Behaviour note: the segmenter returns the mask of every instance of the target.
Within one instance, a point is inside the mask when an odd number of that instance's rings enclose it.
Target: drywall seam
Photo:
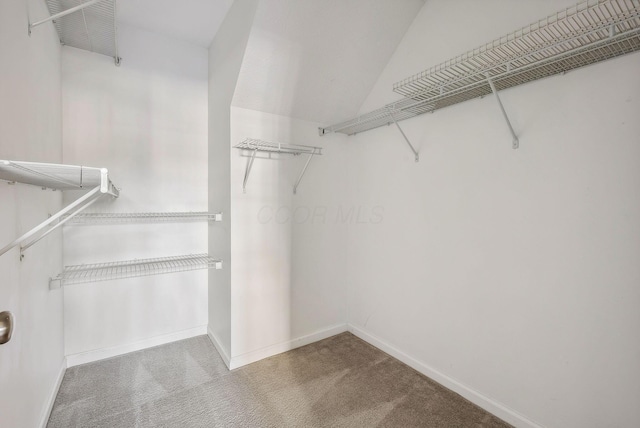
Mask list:
[[[486,396],[449,376],[414,358],[383,340],[356,326],[348,323],[348,329],[351,333],[375,347],[385,352],[447,388],[457,393],[466,399],[503,420],[517,427],[530,428],[542,428],[542,426],[501,403],[491,398]]]
[[[123,345],[93,350],[75,354],[67,355],[67,367],[72,367],[113,357],[157,346],[173,342],[207,334],[207,326],[203,325],[189,329],[154,337]]]
[[[338,324],[315,332],[310,334],[284,342],[266,347],[237,356],[231,358],[230,365],[230,369],[235,369],[254,362],[285,352],[331,337],[344,332],[348,331],[348,324]]]
[[[207,328],[208,336],[211,341],[216,349],[218,353],[223,360],[228,369],[230,367],[230,359],[229,354],[222,344],[218,339],[210,328]]]
[[[42,428],[46,428],[52,410],[65,373],[67,368],[67,362],[66,358],[63,358],[62,362],[56,381],[49,397],[47,401],[47,405],[44,409],[39,426]]]

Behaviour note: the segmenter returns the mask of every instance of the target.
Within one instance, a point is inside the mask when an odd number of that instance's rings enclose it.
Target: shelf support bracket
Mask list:
[[[61,217],[80,206],[87,203],[100,196],[101,188],[98,186],[60,211],[21,236],[0,250],[0,257],[14,247],[23,243],[47,227],[55,222]],[[42,234],[36,241],[44,237]],[[20,258],[23,259],[22,248]],[[81,209],[74,213],[74,215],[81,211]],[[50,232],[45,232],[45,235]],[[28,245],[31,246],[34,242]]]
[[[59,222],[51,227],[45,232],[27,244],[20,247],[21,258],[23,258],[23,253],[29,248],[47,236],[55,230],[63,225],[74,217],[97,201],[101,195],[99,194],[91,198],[84,204],[68,215],[61,218]]]
[[[257,149],[254,149],[252,154],[250,158],[247,162],[245,173],[243,184],[243,193],[246,193],[246,187],[247,183],[251,170],[257,151]]]
[[[310,162],[315,154],[316,154],[314,149],[314,152],[310,154],[294,186],[293,192],[295,196],[296,193],[297,195],[297,190],[302,179],[307,169]]]
[[[419,162],[419,154],[418,152],[411,143],[410,141],[400,126],[397,122],[394,116],[390,111],[389,114],[394,123],[402,135],[407,144],[411,150],[414,154],[414,156],[415,162]]]
[[[493,82],[488,74],[486,74],[487,80],[496,99],[511,134],[513,138],[512,143],[512,149],[519,149],[519,140],[512,126],[508,116],[506,112]]]
[[[53,21],[80,10],[82,10],[97,3],[99,3],[106,0],[90,0],[79,5],[68,9],[44,19],[33,23],[29,23],[29,35],[31,35],[32,29],[40,25],[50,21]]]

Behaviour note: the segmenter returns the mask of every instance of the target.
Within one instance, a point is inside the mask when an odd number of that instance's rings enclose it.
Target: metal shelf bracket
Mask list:
[[[296,182],[293,191],[294,195],[297,194],[297,190],[302,179],[307,169],[310,162],[315,154],[316,153],[311,153],[308,158]]]
[[[513,138],[512,143],[512,149],[519,149],[519,140],[512,126],[508,116],[505,110],[498,93],[493,82],[488,73],[487,73],[486,77],[489,84],[497,102],[511,134]]]
[[[246,187],[247,183],[255,158],[258,149],[254,149],[251,156],[247,161],[243,183],[243,193],[246,193]]]
[[[390,111],[389,115],[400,132],[409,147],[414,154],[414,156],[415,162],[419,162],[419,154],[418,152],[411,143],[410,141],[396,120],[394,116]]]

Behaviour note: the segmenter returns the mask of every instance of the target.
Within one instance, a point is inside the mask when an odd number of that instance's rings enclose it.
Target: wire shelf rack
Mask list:
[[[101,0],[78,11],[55,19],[54,23],[60,39],[61,44],[113,57],[118,65],[120,60],[118,53],[116,17],[116,0]],[[46,0],[50,14],[55,15],[90,2],[83,0]]]
[[[255,139],[248,138],[233,147],[234,148],[251,151],[287,154],[298,155],[305,154],[322,155],[322,148],[310,146],[280,143],[276,143]]]
[[[40,163],[5,160],[0,160],[0,179],[12,183],[22,183],[55,190],[68,190],[89,189],[106,184],[102,181],[108,173],[107,169],[71,165]],[[108,186],[113,187],[109,179]]]
[[[406,98],[350,120],[322,129],[320,133],[339,132],[351,135],[415,116],[492,93],[490,81],[494,84],[497,91],[640,50],[640,0],[587,0],[459,56],[394,84],[393,90]]]
[[[257,152],[267,152],[271,158],[271,154],[290,154],[296,156],[304,154],[308,155],[307,160],[293,188],[293,193],[296,194],[301,181],[308,167],[310,162],[315,155],[322,155],[322,148],[311,146],[290,144],[276,143],[255,139],[248,138],[233,147],[250,153],[246,166],[243,184],[243,192],[246,192],[247,183]]]
[[[57,190],[89,190],[86,193],[68,205],[4,247],[0,249],[0,256],[4,254],[13,248],[19,246],[21,261],[24,256],[23,252],[45,237],[103,197],[108,195],[117,198],[119,194],[119,190],[110,180],[107,169],[68,165],[0,160],[0,180],[6,181],[10,184],[20,183]]]
[[[64,271],[55,278],[50,279],[50,288],[56,288],[62,286],[120,279],[157,275],[205,269],[222,269],[222,261],[213,258],[207,254],[189,255],[135,260],[105,263],[78,265],[65,267]]]
[[[145,213],[82,213],[75,216],[66,224],[71,225],[109,224],[132,223],[152,223],[175,222],[195,222],[199,221],[218,222],[222,221],[222,213],[196,212],[147,212]]]

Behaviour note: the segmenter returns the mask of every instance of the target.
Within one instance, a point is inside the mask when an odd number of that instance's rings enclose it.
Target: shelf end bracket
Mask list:
[[[493,82],[487,73],[486,77],[489,84],[499,106],[503,116],[506,122],[510,132],[513,138],[512,143],[512,149],[519,149],[519,139],[516,134],[512,126],[508,116],[505,110],[498,93]]]
[[[309,156],[297,180],[294,186],[294,187],[293,191],[294,195],[297,194],[297,190],[302,179],[314,155],[317,154],[315,149],[314,148],[314,152],[309,154]]]
[[[252,154],[250,158],[248,159],[246,167],[244,179],[243,184],[243,193],[246,193],[246,187],[247,183],[252,167],[257,151],[257,149],[254,149]]]
[[[400,126],[397,122],[394,116],[390,111],[389,114],[394,123],[402,135],[407,144],[411,150],[414,154],[414,156],[415,162],[419,162],[419,154],[418,152],[411,143],[410,141]]]

